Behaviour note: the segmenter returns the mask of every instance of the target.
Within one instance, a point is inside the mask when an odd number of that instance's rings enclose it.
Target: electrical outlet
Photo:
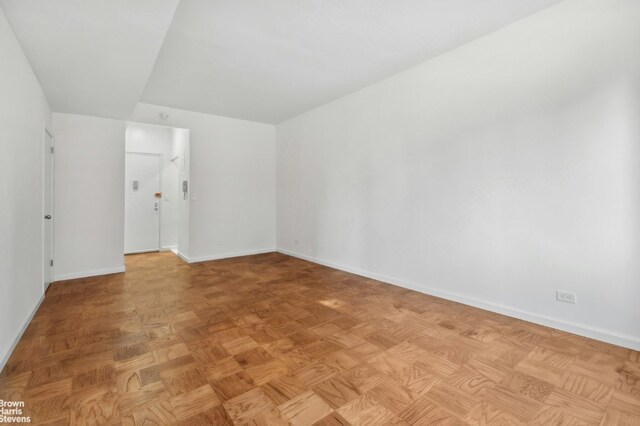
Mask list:
[[[563,302],[575,304],[577,301],[577,297],[575,293],[563,291],[561,290],[557,290],[556,295],[557,300]]]

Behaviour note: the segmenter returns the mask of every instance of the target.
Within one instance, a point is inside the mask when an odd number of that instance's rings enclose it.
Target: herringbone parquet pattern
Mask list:
[[[128,256],[126,274],[55,283],[0,376],[0,399],[23,400],[35,424],[171,425],[278,424],[306,425],[469,424],[535,425],[640,424],[640,353],[413,292],[275,253],[188,265],[168,253]]]

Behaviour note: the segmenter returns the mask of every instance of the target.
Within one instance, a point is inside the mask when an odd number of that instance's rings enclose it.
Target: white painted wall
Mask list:
[[[50,129],[51,113],[43,92],[0,7],[0,100],[0,188],[0,287],[0,371],[4,365],[14,344],[20,336],[43,296],[44,291],[42,270],[43,260],[43,134],[45,123]]]
[[[55,169],[55,234],[54,239],[55,261],[54,271],[56,280],[68,279],[124,271],[123,251],[124,243],[124,173],[125,125],[123,121],[86,116],[54,113],[53,124],[56,140]]]
[[[194,173],[191,177],[191,211],[179,218],[181,228],[190,228],[188,236],[179,241],[179,249],[190,262],[275,250],[275,126],[140,104],[131,120],[138,123],[161,124],[156,114],[161,110],[170,113],[170,119],[161,125],[191,129],[178,131],[174,136],[176,150],[186,150],[186,156],[193,159],[185,174]],[[56,261],[55,274],[57,280],[123,271],[124,225],[124,177],[125,121],[56,113],[53,117],[56,140],[56,234],[55,239]]]
[[[160,244],[162,249],[173,249],[178,247],[178,214],[179,202],[178,193],[179,163],[170,161],[174,157],[173,146],[173,129],[168,127],[142,125],[134,123],[128,123],[126,131],[126,151],[158,154],[162,155],[161,187],[163,195],[161,200],[160,215]]]
[[[279,250],[444,297],[640,349],[640,191],[640,65],[640,2],[633,0],[569,0],[374,85],[277,126],[277,209]],[[578,293],[576,306],[555,301],[556,288]]]
[[[148,123],[190,129],[191,182],[189,256],[191,262],[275,250],[275,126],[141,103],[137,107],[131,120],[140,123]],[[158,117],[160,112],[168,113],[169,117],[165,122]]]

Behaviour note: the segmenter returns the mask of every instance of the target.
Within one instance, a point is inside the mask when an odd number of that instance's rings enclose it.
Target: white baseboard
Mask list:
[[[165,246],[160,249],[160,251],[170,251],[174,252],[177,251],[178,247],[177,245],[172,245],[170,246]]]
[[[162,249],[154,248],[149,248],[151,249],[147,249],[133,250],[125,252],[124,255],[144,254],[145,253],[153,253],[157,252],[162,251]]]
[[[446,291],[382,275],[305,255],[283,249],[277,249],[278,252],[284,254],[336,269],[373,279],[426,294],[453,301],[515,318],[546,326],[578,335],[636,350],[640,350],[640,337],[632,336],[586,325],[538,314],[516,308]]]
[[[39,308],[45,297],[44,292],[33,309],[29,316],[20,329],[14,338],[12,343],[9,347],[6,353],[2,355],[2,359],[0,361],[0,370],[1,372],[4,368],[15,348],[28,326],[31,322],[35,314]]]
[[[192,257],[188,260],[182,259],[190,263],[195,263],[207,261],[224,259],[236,257],[252,255],[270,253],[274,252],[277,250],[273,247],[269,248],[258,249],[243,251],[204,256]],[[182,256],[178,255],[182,258]]]
[[[87,271],[77,272],[62,274],[56,274],[54,277],[54,282],[59,281],[90,277],[125,272],[125,265],[117,267],[100,269]]]
[[[191,263],[191,261],[188,256],[185,255],[178,250],[176,249],[177,250],[172,250],[172,252],[185,262],[187,263]]]

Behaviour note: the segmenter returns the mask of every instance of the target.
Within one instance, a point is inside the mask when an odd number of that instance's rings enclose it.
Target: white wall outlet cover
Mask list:
[[[577,297],[575,293],[559,290],[557,290],[556,295],[557,300],[560,301],[568,303],[573,303],[573,304],[577,303]]]

